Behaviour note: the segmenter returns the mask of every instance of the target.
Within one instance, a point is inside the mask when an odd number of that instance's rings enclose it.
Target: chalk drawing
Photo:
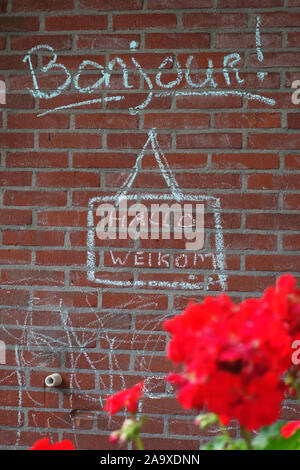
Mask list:
[[[207,195],[184,194],[178,184],[158,141],[158,137],[155,129],[150,129],[144,146],[138,156],[134,166],[118,192],[111,196],[91,198],[88,205],[87,236],[87,277],[89,281],[109,287],[178,289],[183,290],[203,291],[217,283],[225,291],[227,286],[227,272],[223,233],[221,221],[221,202],[218,198]],[[213,211],[216,253],[195,253],[203,263],[207,258],[211,260],[216,279],[210,276],[202,282],[196,282],[192,274],[186,282],[175,281],[139,280],[128,281],[97,278],[94,211],[101,202],[112,202],[116,205],[126,195],[128,200],[137,201],[139,197],[149,201],[176,201],[206,202]],[[147,336],[140,351],[132,350],[139,367],[137,371],[131,363],[129,370],[122,371],[117,352],[121,350],[125,340],[105,327],[116,314],[122,323],[121,311],[129,311],[131,306],[135,310],[147,308],[157,311],[158,305],[154,295],[145,306],[144,296],[137,293],[133,299],[107,312],[95,313],[93,320],[86,323],[80,328],[73,326],[68,310],[64,306],[61,298],[59,302],[59,312],[60,324],[54,327],[62,332],[60,337],[51,337],[51,328],[47,330],[33,326],[33,305],[39,298],[32,301],[23,326],[21,336],[12,332],[5,326],[1,326],[3,332],[13,337],[17,379],[19,390],[17,409],[18,413],[18,432],[15,446],[19,446],[22,421],[22,409],[25,399],[29,398],[38,407],[43,407],[45,403],[40,403],[31,391],[24,388],[23,373],[38,365],[38,369],[54,369],[53,359],[62,352],[69,352],[69,365],[65,372],[70,373],[70,407],[75,406],[75,395],[90,403],[89,407],[94,411],[98,404],[103,405],[103,397],[94,391],[81,391],[78,374],[78,368],[82,357],[86,361],[89,372],[94,373],[101,390],[108,394],[115,392],[114,377],[120,378],[122,387],[126,388],[126,374],[137,375],[137,382],[142,375],[146,383],[146,396],[155,399],[171,395],[170,388],[158,393],[164,374],[153,375],[151,362],[161,352],[158,339],[147,353],[147,346],[163,320],[174,313],[157,312],[156,321],[145,320],[143,330]],[[23,60],[29,67],[34,87],[28,90],[36,98],[50,100],[65,92],[73,84],[78,93],[92,94],[98,92],[101,85],[109,91],[111,84],[111,75],[116,65],[120,66],[125,90],[134,88],[129,83],[128,65],[119,57],[114,57],[105,68],[96,62],[85,60],[81,63],[74,78],[64,65],[57,62],[58,55],[50,45],[37,45],[28,51]],[[195,76],[191,79],[191,68],[196,56],[190,55],[183,66],[171,56],[167,56],[158,68],[155,78],[155,84],[163,90],[155,90],[150,77],[134,56],[130,57],[131,62],[145,82],[148,95],[142,103],[127,110],[131,114],[137,114],[148,107],[153,97],[172,96],[202,96],[221,97],[236,96],[274,106],[276,101],[261,94],[242,90],[220,89],[215,77],[215,68],[212,58],[207,59],[208,64],[203,78]],[[144,156],[149,149],[153,154],[166,184],[168,192],[164,195],[156,193],[128,194],[132,189]],[[39,53],[51,53],[50,61],[41,68],[41,73],[46,74],[55,69],[61,71],[65,76],[64,82],[51,92],[41,91],[31,57]],[[243,82],[238,64],[242,61],[240,54],[234,52],[224,56],[222,73],[228,88],[235,82],[240,86]],[[125,93],[113,96],[75,102],[40,112],[37,116],[105,102],[125,100]],[[87,67],[91,67],[102,75],[93,84],[86,87],[80,87],[80,78]],[[256,17],[256,51],[259,62],[263,62],[260,27],[262,18]],[[105,359],[97,359],[92,355],[98,350],[92,345],[99,340],[104,340],[108,346]],[[163,71],[171,62],[177,74],[176,79],[167,83],[163,83]],[[99,372],[102,363],[108,356],[109,376],[108,382]],[[188,263],[183,255],[177,255],[175,266],[183,269]],[[139,43],[131,40],[130,49],[132,53],[139,48]],[[191,89],[174,89],[184,81]],[[267,73],[257,72],[258,80],[263,80]],[[140,332],[132,332],[132,346]],[[54,291],[48,305],[52,305]],[[31,356],[26,355],[30,347]],[[142,402],[138,409],[142,412]],[[49,434],[49,429],[45,429],[45,433]],[[105,415],[107,420],[113,419]],[[76,423],[72,429],[76,431]],[[130,254],[125,252],[125,257]]]
[[[256,50],[258,61],[262,63],[264,59],[263,52],[262,53],[261,33],[260,29],[261,27],[261,17],[257,15],[256,20]],[[257,76],[261,82],[262,80],[263,82],[264,78],[269,74],[266,72],[257,72]]]
[[[172,288],[194,290],[203,290],[206,286],[202,283],[184,282],[173,282],[151,280],[145,281],[137,280],[129,281],[105,279],[97,277],[95,237],[96,237],[94,214],[96,206],[102,203],[114,202],[116,206],[122,198],[126,196],[128,201],[137,201],[138,197],[148,200],[159,201],[168,201],[172,200],[189,202],[210,203],[214,214],[215,227],[216,233],[216,242],[215,267],[221,287],[225,291],[227,278],[226,271],[226,265],[224,251],[224,246],[223,233],[220,214],[221,206],[219,198],[205,195],[197,195],[183,194],[170,168],[166,158],[162,150],[159,145],[157,135],[155,129],[151,129],[148,134],[148,138],[142,150],[138,156],[133,168],[118,192],[112,196],[94,197],[89,200],[88,219],[87,248],[87,276],[90,281],[107,286],[126,287],[147,287]],[[139,195],[135,194],[128,194],[137,175],[143,158],[149,145],[168,188],[170,192],[164,195],[153,193],[154,194],[143,193]]]
[[[138,49],[139,45],[140,44],[136,41],[131,41],[130,44],[130,50],[133,50],[134,51]]]
[[[208,96],[219,97],[238,96],[263,103],[274,107],[276,101],[261,94],[240,90],[217,89],[219,86],[214,76],[215,70],[212,58],[208,58],[208,65],[206,71],[206,79],[195,81],[191,79],[191,66],[196,57],[190,54],[186,61],[185,67],[182,67],[178,59],[174,60],[173,56],[166,56],[158,68],[155,78],[156,85],[163,90],[168,89],[173,96]],[[57,62],[57,55],[54,49],[48,45],[37,45],[28,51],[24,57],[23,61],[28,62],[33,82],[33,89],[28,88],[29,92],[35,97],[48,100],[58,96],[71,86],[72,78],[71,74],[63,64]],[[110,90],[111,75],[116,65],[120,66],[125,90],[134,88],[128,81],[128,66],[120,57],[116,56],[108,63],[107,69],[95,61],[87,60],[82,61],[73,79],[75,89],[80,93],[92,94],[98,91],[103,84],[105,89]],[[54,69],[62,70],[66,76],[64,83],[58,86],[56,90],[48,93],[40,90],[31,57],[32,55],[43,52],[50,52],[53,56],[46,65],[41,68],[41,73],[46,73]],[[227,86],[231,86],[233,78],[239,86],[245,81],[240,75],[240,69],[238,65],[241,61],[241,56],[237,51],[229,54],[224,55],[222,72]],[[127,110],[134,115],[147,108],[153,97],[166,96],[163,91],[154,92],[154,87],[151,79],[135,57],[131,55],[130,60],[145,81],[149,91],[145,100],[140,104]],[[115,96],[82,101],[68,105],[52,108],[37,115],[42,117],[46,114],[68,109],[106,101],[118,101],[125,98],[124,94]],[[101,77],[91,85],[82,88],[79,83],[80,77],[87,67],[92,68],[100,73]],[[261,19],[259,15],[256,19],[256,48],[258,60],[262,63],[264,59],[261,44],[261,36],[260,31]],[[174,65],[176,70],[177,78],[167,83],[163,83],[162,78],[163,71],[168,64]],[[180,91],[174,89],[180,84],[185,77],[186,84],[193,89],[208,86],[210,88],[196,92],[192,90]],[[267,74],[266,72],[257,72],[258,79],[262,81]],[[129,47],[132,52],[137,44],[134,40]]]

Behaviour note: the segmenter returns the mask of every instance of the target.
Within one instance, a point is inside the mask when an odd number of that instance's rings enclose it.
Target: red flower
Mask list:
[[[50,439],[48,438],[44,438],[35,442],[33,446],[30,450],[75,450],[75,448],[72,442],[68,440],[65,440],[51,444]]]
[[[288,438],[294,434],[299,428],[300,430],[300,421],[293,421],[288,423],[281,428],[281,433],[283,437],[287,439]]]
[[[112,415],[118,412],[125,406],[130,413],[136,413],[138,405],[138,401],[141,396],[143,396],[143,392],[144,382],[140,382],[130,389],[126,389],[115,394],[111,396],[107,397],[107,401],[104,410],[109,412]]]
[[[241,425],[250,430],[270,424],[278,418],[279,412],[284,390],[282,377],[291,365],[291,342],[293,335],[300,334],[300,294],[295,289],[295,281],[292,275],[285,275],[278,279],[276,286],[268,289],[260,299],[249,299],[236,306],[225,293],[215,298],[207,297],[202,303],[189,305],[182,315],[178,315],[164,323],[165,329],[172,335],[168,347],[168,356],[176,365],[182,363],[182,373],[168,377],[169,381],[178,387],[177,398],[184,408],[205,409],[218,415],[224,415],[229,419],[237,419]]]

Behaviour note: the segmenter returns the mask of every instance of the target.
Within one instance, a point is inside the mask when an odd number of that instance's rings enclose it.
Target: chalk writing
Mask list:
[[[89,60],[82,61],[73,79],[67,67],[57,61],[57,53],[50,45],[37,45],[28,51],[23,60],[28,63],[33,82],[33,88],[28,89],[32,96],[48,100],[58,96],[69,88],[73,80],[74,87],[78,92],[91,94],[103,89],[110,90],[111,75],[117,64],[121,68],[123,79],[123,86],[126,91],[134,87],[129,82],[128,65],[121,58],[117,56],[110,60],[106,68],[97,62]],[[147,108],[153,97],[162,96],[166,93],[178,96],[238,96],[264,103],[270,106],[274,106],[276,101],[261,94],[238,90],[217,89],[219,86],[214,75],[215,70],[213,60],[209,58],[204,80],[191,80],[191,66],[195,59],[195,55],[189,55],[184,67],[172,55],[166,57],[159,66],[155,78],[155,83],[158,88],[170,91],[166,92],[154,92],[154,84],[145,70],[134,56],[130,57],[130,61],[143,78],[149,90],[148,94],[145,100],[135,107],[129,107],[128,112],[134,115]],[[41,74],[46,74],[54,69],[60,70],[65,76],[65,81],[54,90],[50,92],[40,91],[36,71],[33,66],[32,55],[45,53],[49,52],[52,56],[47,64],[41,67]],[[227,86],[231,86],[234,80],[238,85],[244,84],[244,80],[240,75],[241,56],[238,52],[224,55],[222,72]],[[79,107],[104,101],[114,100],[118,101],[124,99],[125,95],[114,95],[116,96],[101,99],[80,101],[70,104],[53,108],[39,114],[41,116],[61,110]],[[83,87],[79,84],[83,72],[88,69],[98,73],[100,77],[91,85]],[[263,55],[261,47],[260,26],[260,17],[257,17],[256,38],[256,47],[259,62],[263,62]],[[167,66],[175,67],[177,78],[166,83],[162,80],[164,70]],[[179,91],[175,88],[182,84],[184,79],[188,88],[199,89],[207,86],[213,88],[200,91],[187,90]],[[258,77],[261,82],[265,76],[265,72],[258,72]]]

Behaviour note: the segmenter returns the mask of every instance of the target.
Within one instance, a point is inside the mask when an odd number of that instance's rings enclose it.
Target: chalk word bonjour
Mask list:
[[[57,53],[50,45],[37,45],[27,52],[22,61],[28,62],[33,82],[33,88],[28,90],[35,97],[43,99],[55,98],[65,91],[72,83],[78,92],[91,94],[102,89],[110,89],[111,74],[117,65],[121,68],[122,77],[124,89],[132,89],[133,85],[129,84],[128,77],[128,65],[119,57],[114,57],[108,64],[106,68],[94,61],[88,60],[82,61],[74,78],[65,65],[57,62]],[[261,102],[271,106],[275,105],[276,101],[262,95],[241,90],[218,89],[218,84],[214,76],[214,67],[213,60],[209,58],[204,80],[194,81],[191,76],[191,69],[195,56],[189,55],[184,67],[172,56],[167,56],[160,65],[155,76],[155,84],[134,56],[130,58],[131,63],[143,78],[149,91],[146,99],[138,105],[128,109],[130,114],[137,114],[148,106],[154,96],[166,96],[170,95],[181,96],[238,96]],[[51,71],[58,70],[65,74],[65,81],[53,91],[47,92],[40,89],[32,60],[32,54],[44,53],[51,53],[52,57],[47,64],[41,67],[41,73],[45,74]],[[226,86],[230,86],[234,79],[238,85],[244,83],[244,79],[240,75],[240,70],[238,66],[241,61],[241,55],[237,52],[224,55],[222,72],[225,80]],[[88,100],[54,108],[43,112],[39,116],[60,110],[102,102],[102,97],[92,100]],[[94,70],[101,76],[92,85],[85,87],[80,86],[80,79],[84,72]],[[170,66],[176,70],[176,79],[165,83],[162,79],[164,69],[170,70]],[[119,101],[125,98],[124,94],[110,97],[104,97],[103,101]],[[185,79],[188,90],[173,89],[182,84]],[[154,85],[159,91],[154,93]]]

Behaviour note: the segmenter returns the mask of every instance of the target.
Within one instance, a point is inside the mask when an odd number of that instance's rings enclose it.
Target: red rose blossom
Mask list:
[[[107,397],[107,401],[104,410],[109,412],[112,415],[118,412],[125,406],[130,413],[136,413],[138,405],[138,401],[141,396],[143,396],[143,392],[144,382],[140,382],[131,388],[123,390],[112,395]]]
[[[51,444],[50,439],[48,438],[42,438],[34,443],[33,447],[30,448],[30,450],[75,450],[75,448],[72,442],[68,440],[65,440]]]
[[[281,433],[283,437],[287,439],[288,438],[294,434],[299,428],[300,430],[300,421],[293,421],[288,423],[281,428]]]

